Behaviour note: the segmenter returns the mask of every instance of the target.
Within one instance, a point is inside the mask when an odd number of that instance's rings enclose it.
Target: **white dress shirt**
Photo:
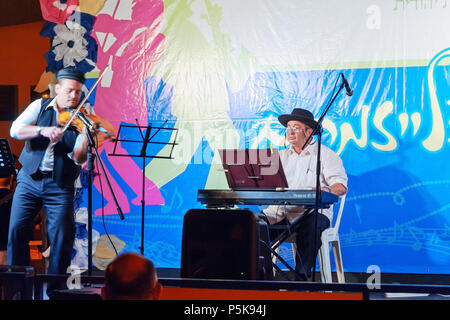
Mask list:
[[[309,145],[299,154],[295,152],[292,146],[286,149],[280,151],[280,158],[287,181],[289,189],[314,189],[316,186],[316,178],[317,148],[318,144],[315,141]],[[320,183],[321,187],[330,187],[336,183],[340,183],[347,187],[348,180],[342,160],[336,153],[322,144],[321,149],[321,162]],[[272,205],[263,210],[271,224],[281,221],[286,216],[290,222],[291,222],[305,211],[302,206],[280,206]],[[332,221],[333,213],[333,206],[324,210],[323,208],[322,213]]]
[[[37,99],[30,104],[19,116],[12,124],[10,130],[10,134],[12,138],[18,139],[20,129],[26,125],[36,125],[38,117],[40,112],[42,99]],[[53,171],[53,161],[54,145],[50,142],[39,167],[39,170],[44,171]],[[55,99],[53,99],[46,108],[53,108],[56,113],[56,117],[59,113]],[[82,140],[82,135],[78,135],[75,145],[73,149],[74,150],[78,147]],[[73,159],[73,151],[68,154],[69,158]],[[75,162],[76,164],[80,165],[79,163]]]

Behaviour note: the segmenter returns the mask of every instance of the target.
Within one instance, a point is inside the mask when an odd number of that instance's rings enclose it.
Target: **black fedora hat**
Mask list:
[[[314,129],[317,125],[317,123],[314,119],[314,115],[309,111],[305,109],[300,108],[296,108],[292,110],[291,114],[284,114],[279,116],[278,119],[281,124],[286,127],[288,122],[292,120],[300,121],[309,127]]]

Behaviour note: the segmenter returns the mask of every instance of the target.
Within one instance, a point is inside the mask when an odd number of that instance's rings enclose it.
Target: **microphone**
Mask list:
[[[86,126],[89,130],[91,130],[95,129],[99,131],[108,135],[109,135],[109,132],[107,130],[100,126],[96,127],[92,120],[87,117],[81,112],[80,111],[77,115],[77,116]]]
[[[350,87],[348,82],[345,77],[343,73],[341,73],[344,87],[345,87],[346,93],[348,96],[352,96],[353,95],[353,91]]]
[[[82,112],[78,112],[77,116],[85,125],[89,130],[91,130],[93,129],[93,125],[90,119],[87,118]]]

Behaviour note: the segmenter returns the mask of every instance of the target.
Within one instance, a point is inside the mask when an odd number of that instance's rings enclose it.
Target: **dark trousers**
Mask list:
[[[18,183],[14,194],[11,212],[8,245],[8,263],[11,265],[19,265],[26,266],[30,264],[30,249],[28,243],[32,239],[33,223],[34,218],[44,205],[46,211],[48,236],[51,247],[49,262],[48,274],[67,274],[67,269],[71,261],[75,231],[73,202],[74,194],[74,187],[61,188],[52,180],[51,176],[40,176],[33,178],[22,170],[18,174],[17,181]],[[49,282],[47,288],[47,292],[57,289],[63,289],[65,282]]]
[[[295,234],[295,239],[297,250],[295,257],[295,269],[299,276],[299,280],[306,281],[311,277],[311,272],[316,258],[321,245],[321,233],[330,226],[330,220],[324,215],[319,213],[317,216],[317,232],[314,231],[316,221],[314,212],[310,212],[298,218],[298,225],[293,231]],[[285,217],[283,220],[269,227],[269,232],[271,241],[276,240],[281,233],[287,229],[279,227],[291,225]],[[316,245],[314,248],[314,241]]]

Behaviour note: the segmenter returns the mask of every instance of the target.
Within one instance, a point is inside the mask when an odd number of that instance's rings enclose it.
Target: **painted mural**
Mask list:
[[[197,200],[197,189],[228,187],[216,150],[226,148],[285,148],[284,132],[276,117],[297,107],[307,108],[318,118],[332,94],[340,73],[344,73],[355,93],[350,97],[343,92],[332,105],[323,123],[323,142],[341,156],[349,176],[349,189],[340,229],[341,244],[345,272],[366,272],[368,266],[379,265],[381,272],[425,273],[442,274],[450,272],[450,176],[449,163],[450,69],[450,34],[440,31],[449,29],[450,4],[447,0],[387,1],[350,0],[346,1],[170,0],[40,1],[48,19],[40,35],[51,38],[51,46],[46,56],[48,67],[44,72],[52,72],[64,66],[74,66],[86,73],[88,89],[106,68],[105,74],[89,100],[97,115],[108,120],[119,133],[118,142],[105,141],[98,151],[125,219],[121,221],[104,175],[97,165],[93,196],[96,253],[94,262],[100,269],[119,251],[139,251],[141,246],[142,206],[144,202],[144,253],[160,268],[180,268],[183,216],[190,209],[203,207]],[[80,241],[83,242],[87,201],[86,186],[82,178],[78,201]],[[147,158],[140,157],[142,141],[148,130],[152,139],[146,151]],[[263,207],[251,206],[252,211]]]

